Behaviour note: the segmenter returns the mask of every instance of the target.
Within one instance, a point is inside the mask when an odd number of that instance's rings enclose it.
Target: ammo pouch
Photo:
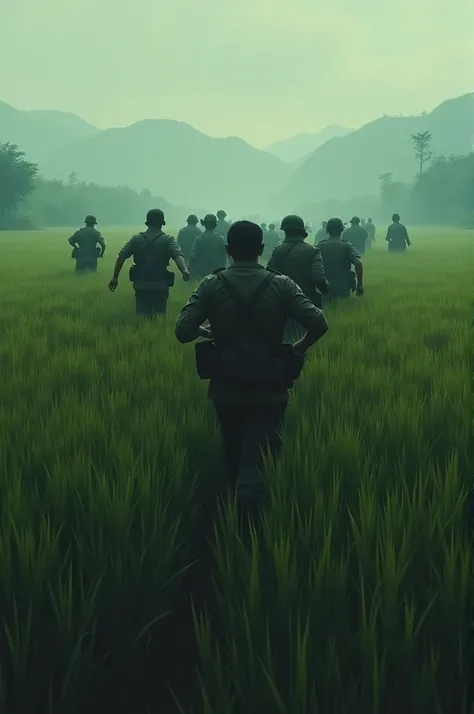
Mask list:
[[[141,266],[133,265],[129,270],[129,279],[132,283],[137,281],[160,282],[159,277],[156,272],[151,273],[151,271],[145,267],[145,269],[141,268]],[[175,275],[172,271],[166,270],[164,272],[163,281],[168,288],[173,287],[175,283]]]
[[[176,274],[171,271],[167,270],[165,270],[165,281],[168,287],[173,287],[175,283],[175,275]]]
[[[78,249],[77,247],[74,247],[71,254],[71,258],[73,259],[77,259]]]
[[[257,341],[236,340],[233,344],[217,345],[212,341],[204,341],[195,344],[195,357],[197,373],[201,379],[209,379],[221,384],[225,384],[234,386],[277,389],[291,389],[296,379],[300,376],[304,363],[304,356],[296,353],[290,344],[271,345],[264,343],[261,338]],[[248,305],[243,305],[240,296],[221,272],[218,277],[226,291],[242,308],[242,315],[246,321],[253,321],[253,310],[261,294],[274,276],[273,274],[268,275],[262,282]],[[256,332],[261,336],[261,328],[257,326]]]
[[[350,271],[349,278],[349,284],[351,292],[355,292],[356,290],[356,277],[354,272],[352,271]]]

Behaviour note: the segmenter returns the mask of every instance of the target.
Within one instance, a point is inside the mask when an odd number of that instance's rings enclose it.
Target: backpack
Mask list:
[[[250,388],[289,389],[293,387],[295,381],[300,375],[304,362],[304,356],[296,353],[290,344],[274,345],[265,340],[260,325],[255,324],[254,309],[264,291],[276,274],[271,272],[263,279],[251,299],[246,304],[223,273],[219,272],[217,276],[226,292],[240,308],[240,322],[250,324],[255,332],[256,340],[237,339],[233,344],[218,345],[213,341],[196,342],[195,349],[196,368],[200,379],[210,379],[217,383]]]
[[[129,275],[130,282],[158,282],[161,277],[169,287],[173,287],[175,276],[173,273],[164,268],[164,276],[160,275],[160,271],[157,265],[157,261],[153,259],[153,248],[157,239],[161,237],[164,233],[155,236],[152,240],[148,240],[145,234],[142,232],[138,234],[144,238],[144,243],[140,251],[141,255],[145,255],[138,265],[134,265],[130,268]]]

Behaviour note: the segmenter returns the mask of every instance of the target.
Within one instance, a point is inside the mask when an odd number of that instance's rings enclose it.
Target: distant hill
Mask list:
[[[40,165],[41,174],[49,178],[65,179],[73,170],[83,181],[93,181],[101,185],[126,185],[137,190],[146,188],[156,195],[162,195],[174,205],[202,205],[213,211],[223,208],[230,213],[240,213],[258,209],[267,197],[282,188],[289,176],[289,169],[281,160],[266,152],[257,149],[238,138],[211,138],[183,122],[167,120],[145,120],[124,128],[108,129],[63,148]]]
[[[317,133],[313,134],[300,134],[277,142],[272,144],[265,149],[268,152],[287,162],[295,162],[310,154],[320,146],[330,139],[341,136],[344,136],[354,130],[348,128],[336,125],[331,125]]]
[[[406,182],[411,181],[418,171],[411,138],[411,134],[428,130],[433,134],[432,150],[434,155],[464,154],[472,151],[474,143],[474,92],[444,102],[431,112],[420,116],[404,117],[384,117],[367,124],[345,136],[331,139],[317,149],[291,176],[285,188],[275,196],[272,205],[281,206],[283,210],[290,211],[309,201],[318,201],[334,198],[345,200],[358,196],[377,194],[379,187],[378,174],[393,173],[395,180]]]
[[[6,103],[0,102],[0,143],[10,142],[18,145],[27,155],[30,160],[41,163],[49,156],[69,144],[99,133],[99,129],[73,114],[57,111],[42,110],[26,111],[18,110]]]

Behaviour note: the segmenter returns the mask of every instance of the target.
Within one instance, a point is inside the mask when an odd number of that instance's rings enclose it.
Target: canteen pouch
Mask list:
[[[78,250],[77,247],[74,247],[71,254],[71,258],[73,259],[77,259]]]
[[[356,290],[356,277],[354,272],[352,271],[350,271],[349,282],[351,292],[355,292]]]
[[[304,355],[297,354],[291,344],[269,345],[261,341],[261,329],[257,328],[260,338],[258,342],[243,340],[229,345],[216,345],[213,341],[207,340],[195,344],[195,360],[198,376],[204,380],[210,379],[219,383],[243,387],[292,389],[294,382],[300,375],[304,364]],[[263,291],[273,277],[271,273],[263,280],[249,304],[243,307],[242,312],[248,320],[252,321],[254,306]],[[233,293],[232,287],[220,272],[218,276],[227,292],[236,302],[241,303],[240,295]]]
[[[134,265],[130,267],[129,272],[129,279],[132,283],[136,281],[136,277],[137,267],[138,266]]]
[[[175,282],[175,275],[176,274],[171,271],[167,270],[165,272],[165,281],[166,285],[170,288],[174,286]]]

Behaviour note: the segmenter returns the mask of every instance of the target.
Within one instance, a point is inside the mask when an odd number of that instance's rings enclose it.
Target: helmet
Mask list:
[[[224,219],[227,215],[225,211],[221,209],[222,210],[218,210],[216,216],[217,214],[217,218],[222,219]]]
[[[95,216],[91,215],[87,215],[84,222],[89,225],[95,225],[97,224],[97,220]]]
[[[215,215],[211,214],[207,214],[201,221],[202,226],[211,225],[216,225],[217,223],[217,219]]]
[[[270,230],[274,230],[275,229],[275,225],[276,224],[273,223],[269,224],[269,228]]]
[[[190,224],[195,225],[198,223],[198,219],[196,215],[194,214],[190,214],[187,219],[187,223]]]
[[[356,216],[355,216],[351,219],[350,223],[354,225],[355,224],[360,224],[360,218]]]
[[[330,235],[340,235],[344,230],[344,226],[343,221],[339,218],[330,218],[327,223],[326,228],[326,232]]]
[[[399,222],[400,220],[400,215],[396,213],[394,215],[393,213],[392,220],[394,222]]]
[[[163,211],[160,209],[152,209],[147,212],[146,219],[146,224],[159,225],[165,225],[165,220]]]
[[[305,226],[303,219],[299,216],[292,214],[283,218],[281,223],[280,230],[286,232],[292,231],[304,233],[306,236],[307,234]]]

